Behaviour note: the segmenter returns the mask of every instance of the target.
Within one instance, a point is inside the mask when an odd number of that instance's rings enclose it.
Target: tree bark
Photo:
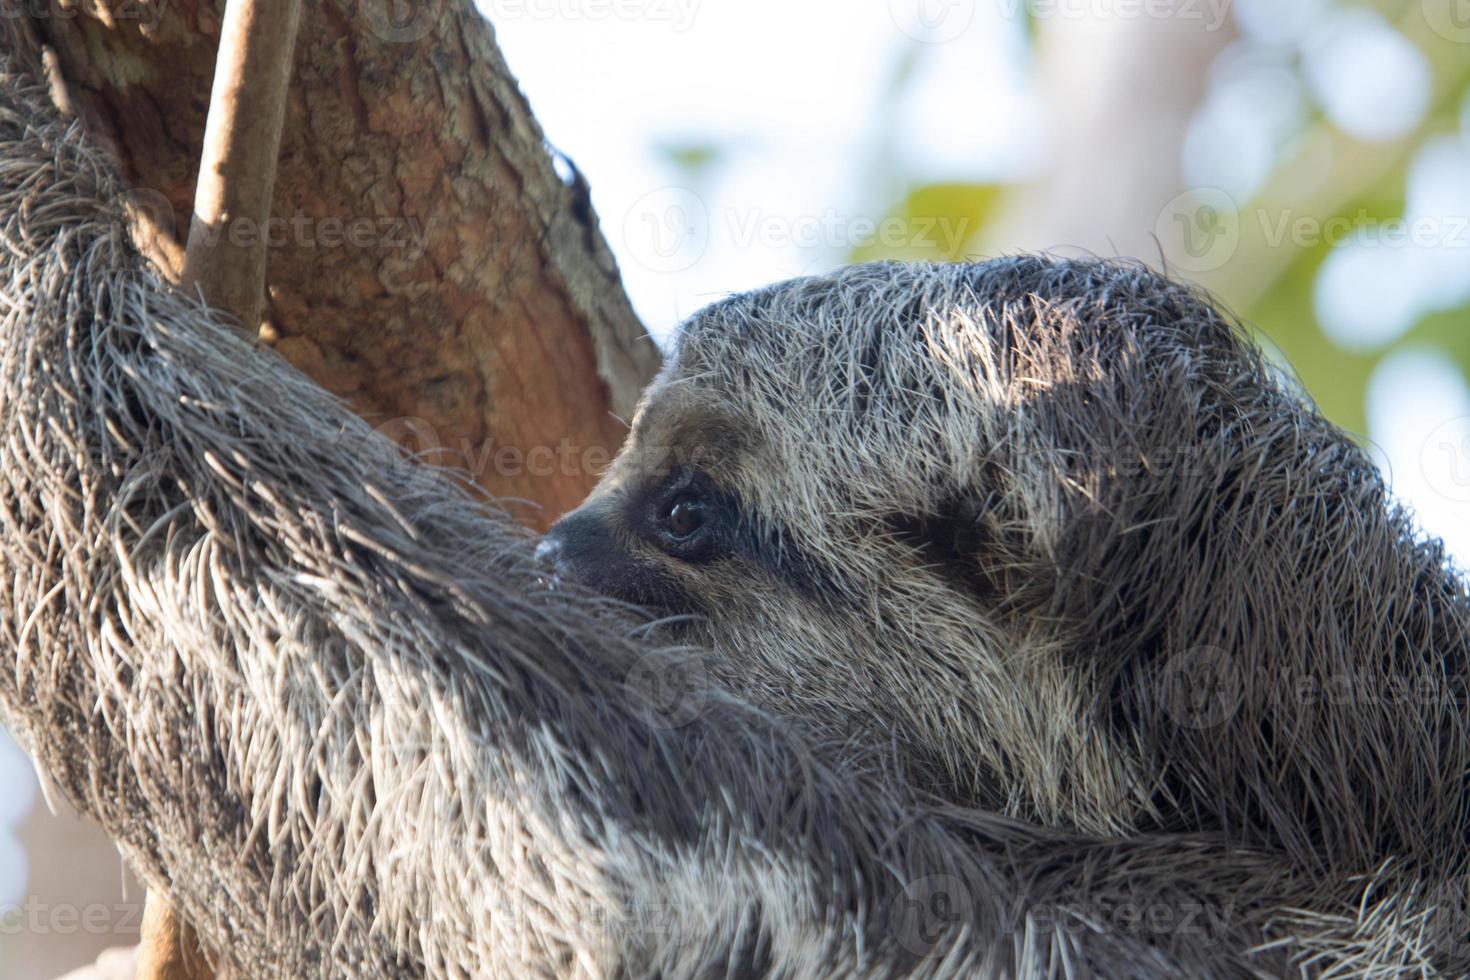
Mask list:
[[[435,2],[406,6],[396,0],[305,0],[270,225],[262,228],[239,222],[220,229],[224,235],[268,237],[268,305],[259,336],[314,379],[405,445],[433,461],[465,466],[488,493],[534,503],[516,513],[538,528],[581,500],[618,444],[639,392],[657,366],[658,354],[630,307],[580,181],[561,180],[539,129],[495,45],[491,26],[467,3]],[[190,212],[223,8],[217,0],[107,0],[77,8],[54,6],[33,22],[42,41],[53,47],[68,102],[112,149],[132,187],[138,220],[152,233],[150,256],[177,278]]]

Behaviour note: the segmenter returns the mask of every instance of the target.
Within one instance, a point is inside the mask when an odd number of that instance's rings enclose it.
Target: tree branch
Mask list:
[[[233,314],[251,335],[258,331],[265,292],[267,238],[255,235],[243,241],[227,234],[231,225],[241,221],[265,228],[270,214],[301,0],[228,0],[217,62],[181,281],[186,288],[197,287],[210,305]]]

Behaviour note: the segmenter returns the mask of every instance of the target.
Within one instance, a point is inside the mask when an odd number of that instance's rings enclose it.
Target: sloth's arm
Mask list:
[[[961,974],[977,967],[1059,973],[1088,963],[1122,975],[1239,969],[1261,934],[1261,893],[1284,886],[1267,864],[1184,839],[1090,844],[978,815],[930,811],[881,778],[805,749],[777,725],[703,687],[695,663],[642,642],[630,614],[586,595],[544,590],[526,536],[431,472],[398,463],[393,448],[281,361],[254,348],[156,278],[127,244],[118,186],[99,157],[0,72],[0,702],[6,720],[66,795],[105,826],[151,883],[165,885],[183,914],[245,976],[565,976],[829,975]],[[643,693],[669,678],[690,679],[677,703],[656,705]]]

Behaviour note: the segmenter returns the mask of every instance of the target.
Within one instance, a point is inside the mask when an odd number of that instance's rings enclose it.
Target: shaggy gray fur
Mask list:
[[[693,317],[645,399],[627,447],[591,499],[547,537],[569,576],[683,613],[681,636],[713,651],[712,670],[743,698],[818,731],[870,743],[894,737],[913,783],[960,804],[985,806],[1044,825],[1097,832],[1206,831],[1274,853],[1360,909],[1356,928],[1300,934],[1324,954],[1313,966],[1339,974],[1388,973],[1426,961],[1455,976],[1470,968],[1470,725],[1465,706],[1470,600],[1438,543],[1420,536],[1363,453],[1266,365],[1242,332],[1195,292],[1129,264],[1019,258],[978,265],[867,265],[736,296]],[[708,500],[713,541],[691,556],[647,517],[671,491]]]
[[[1305,875],[1281,855],[1176,833],[1109,839],[916,800],[882,753],[822,742],[709,686],[691,652],[657,646],[649,623],[625,607],[571,588],[545,588],[529,536],[461,496],[450,477],[401,464],[389,444],[279,359],[250,345],[157,277],[128,244],[119,186],[102,159],[12,72],[0,71],[0,710],[61,790],[116,837],[133,863],[243,976],[656,977],[1241,976],[1340,964],[1340,944],[1360,930],[1357,885]],[[1429,935],[1378,948],[1377,973],[1449,963]],[[647,678],[689,681],[671,714]],[[1413,921],[1377,909],[1403,937]]]
[[[1130,265],[1021,258],[978,265],[867,265],[749,293],[708,308],[687,324],[634,425],[632,441],[586,508],[605,511],[692,467],[739,504],[737,544],[718,560],[683,561],[635,540],[641,560],[657,565],[699,612],[688,625],[741,692],[796,718],[820,715],[841,730],[856,716],[900,733],[953,799],[1004,804],[1019,816],[1102,831],[1199,825],[1235,831],[1322,868],[1369,870],[1388,857],[1458,874],[1470,852],[1470,724],[1463,707],[1470,604],[1438,541],[1422,538],[1360,449],[1269,369],[1239,330],[1189,289]],[[1218,681],[1220,705],[1173,703],[1168,678],[1181,669]],[[804,656],[791,657],[790,637],[802,637]]]

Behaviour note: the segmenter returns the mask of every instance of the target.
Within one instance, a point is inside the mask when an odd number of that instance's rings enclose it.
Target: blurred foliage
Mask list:
[[[885,245],[880,235],[852,250],[849,260],[857,262],[883,258],[911,260],[958,261],[970,254],[969,244],[992,216],[1004,192],[1003,186],[992,184],[938,183],[916,187],[880,220],[884,226],[904,229],[901,246]]]
[[[1367,434],[1365,398],[1371,375],[1384,358],[1406,347],[1431,347],[1457,363],[1466,377],[1470,377],[1470,305],[1429,314],[1393,341],[1368,349],[1344,350],[1322,328],[1313,305],[1318,276],[1335,243],[1320,240],[1307,243],[1243,241],[1242,248],[1270,249],[1270,254],[1240,254],[1231,259],[1245,268],[1268,270],[1264,280],[1241,292],[1230,289],[1230,276],[1211,284],[1221,301],[1268,340],[1268,348],[1280,354],[1329,417],[1352,432]],[[1327,0],[1322,13],[1356,6],[1375,10],[1402,31],[1426,58],[1434,87],[1429,112],[1408,134],[1380,146],[1392,150],[1392,167],[1385,173],[1348,174],[1342,182],[1352,192],[1332,203],[1338,218],[1373,223],[1405,218],[1405,178],[1418,150],[1430,139],[1457,132],[1470,141],[1470,45],[1441,37],[1426,29],[1418,0],[1351,4]],[[888,216],[914,222],[947,218],[971,224],[971,246],[986,221],[1004,211],[1007,197],[1019,189],[1008,185],[946,183],[909,185],[888,209]],[[974,249],[885,248],[875,243],[854,249],[848,257],[855,261],[886,257],[961,259]],[[896,93],[914,73],[926,51],[918,44],[905,55],[889,82]],[[1326,129],[1350,148],[1356,140],[1336,129],[1319,108],[1308,113],[1302,131]],[[1272,207],[1259,201],[1242,202],[1242,215]],[[1027,36],[1034,45],[1038,30],[1033,16],[1027,18]],[[1293,152],[1293,141],[1280,148],[1279,166]],[[1470,269],[1469,248],[1464,259]]]
[[[703,176],[724,160],[727,148],[717,143],[705,142],[667,143],[654,148],[657,155],[679,172],[695,178]]]
[[[1407,347],[1431,347],[1455,362],[1465,376],[1470,377],[1470,304],[1426,315],[1396,339],[1367,352],[1344,350],[1323,332],[1312,303],[1319,273],[1333,245],[1320,242],[1300,250],[1271,288],[1259,300],[1236,311],[1278,348],[1325,414],[1351,432],[1367,433],[1365,395],[1373,371],[1385,357]],[[1470,92],[1470,53],[1460,48],[1460,63],[1442,72],[1433,107],[1421,125],[1401,142],[1397,165],[1387,175],[1339,206],[1338,217],[1366,215],[1370,221],[1382,222],[1405,217],[1405,175],[1416,151],[1431,137],[1458,133],[1463,140],[1470,137],[1463,129],[1463,107]],[[1332,125],[1318,114],[1313,125]]]
[[[1318,321],[1313,301],[1319,274],[1334,245],[1324,239],[1300,249],[1277,280],[1257,301],[1233,311],[1269,342],[1290,367],[1326,416],[1353,433],[1367,434],[1365,395],[1372,374],[1379,361],[1407,339],[1367,352],[1345,350],[1328,337]],[[1383,221],[1401,216],[1404,208],[1403,172],[1394,173],[1381,193],[1369,193],[1352,200],[1339,214],[1366,215],[1370,220]],[[1228,305],[1232,298],[1227,294],[1220,299]]]

